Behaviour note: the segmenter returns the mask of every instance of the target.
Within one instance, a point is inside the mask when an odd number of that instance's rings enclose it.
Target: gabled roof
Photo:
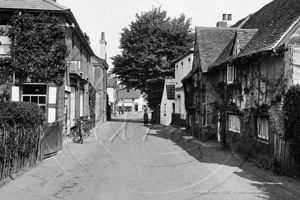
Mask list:
[[[249,15],[246,17],[240,20],[233,25],[229,27],[233,28],[239,28],[243,26],[249,19],[252,15],[251,13],[250,15]]]
[[[218,66],[224,63],[235,56],[242,54],[244,50],[244,49],[251,40],[256,33],[257,31],[257,29],[236,29],[236,34],[235,38],[230,41],[218,58],[215,63],[214,63],[208,68],[210,69],[214,67]],[[235,44],[236,52],[237,50],[236,55],[235,54],[233,51],[233,49]]]
[[[175,85],[166,85],[167,99],[170,100],[174,100],[175,98]]]
[[[63,6],[52,0],[0,0],[0,8],[7,9],[16,9],[16,8],[24,10],[37,10],[54,11],[58,11],[69,10],[69,8]]]
[[[121,89],[120,91],[119,89],[118,98],[129,99],[138,99],[140,98],[142,94],[141,94],[140,90],[136,90],[132,89],[128,91],[125,89]]]
[[[203,72],[207,72],[208,67],[214,64],[218,59],[226,47],[228,47],[228,44],[234,39],[236,30],[235,28],[203,27],[196,27],[196,43],[198,46],[201,64],[202,73]]]
[[[170,62],[174,64],[178,62],[191,54],[195,53],[194,52],[193,48],[189,50],[188,51],[177,58]]]
[[[75,26],[74,31],[78,34],[79,38],[82,42],[91,56],[95,55],[90,45],[87,41],[74,16],[70,9],[66,7],[61,5],[53,0],[0,0],[0,12],[4,11],[8,11],[12,12],[17,11],[21,11],[25,10],[29,12],[42,12],[44,11],[52,13],[57,13],[65,15],[67,21],[66,22],[70,24],[74,23]]]
[[[244,50],[244,51],[240,56],[250,55],[262,51],[271,50],[276,47],[276,45],[295,24],[299,20],[300,14],[300,0],[274,0],[268,4],[252,15],[240,28],[247,29],[258,29],[258,31]]]

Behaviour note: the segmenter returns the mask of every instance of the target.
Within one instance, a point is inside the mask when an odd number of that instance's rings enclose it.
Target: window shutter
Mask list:
[[[80,116],[83,116],[84,112],[83,113],[84,107],[84,98],[83,100],[84,96],[83,98],[84,92],[81,88],[80,90]]]
[[[71,126],[75,125],[75,107],[76,105],[75,100],[76,88],[73,86],[71,86],[71,90],[70,101],[70,120]]]
[[[51,123],[56,121],[57,102],[57,87],[54,85],[48,85],[48,123]]]
[[[20,90],[19,86],[12,86],[11,91],[11,101],[20,101]]]

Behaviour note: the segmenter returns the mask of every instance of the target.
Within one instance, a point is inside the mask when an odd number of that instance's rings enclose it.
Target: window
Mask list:
[[[44,112],[45,114],[46,110],[46,85],[25,85],[23,86],[22,101],[27,102],[32,102],[37,103]]]
[[[76,88],[73,86],[71,86],[70,102],[70,120],[71,126],[74,126],[75,124],[75,120],[76,116],[75,116],[76,100],[75,102],[76,98],[75,100],[76,96]]]
[[[166,116],[166,102],[164,105],[164,116]]]
[[[265,118],[261,117],[257,117],[257,132],[258,138],[266,139],[267,140],[269,139],[268,134],[268,120]]]
[[[79,101],[80,105],[80,116],[84,116],[84,90],[80,89],[79,91],[80,103]]]
[[[230,65],[227,65],[227,83],[233,83],[234,79],[234,75],[236,75],[234,73],[235,69],[234,71],[234,66]]]
[[[240,120],[237,115],[228,115],[228,122],[229,130],[235,132],[240,133]]]
[[[10,27],[5,25],[0,25],[0,54],[8,54],[10,50],[10,45],[11,43],[9,37],[8,38],[7,33]]]

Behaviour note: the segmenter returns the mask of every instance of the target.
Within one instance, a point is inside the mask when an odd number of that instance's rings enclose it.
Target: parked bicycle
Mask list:
[[[81,122],[82,120],[81,129],[82,127],[83,136],[89,136],[90,134],[90,124],[88,119],[82,119]]]
[[[74,137],[73,140],[74,143],[78,143],[83,144],[83,137],[81,128],[82,122],[80,119],[76,119],[76,126],[75,124],[76,128],[76,132]]]
[[[175,131],[172,131],[169,136],[169,139],[174,142],[176,142],[180,140],[182,138],[183,134],[182,130],[179,130],[175,129]]]

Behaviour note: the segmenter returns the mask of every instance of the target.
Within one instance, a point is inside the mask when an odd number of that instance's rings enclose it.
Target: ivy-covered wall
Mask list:
[[[263,166],[267,168],[272,168],[274,151],[274,134],[282,134],[283,129],[282,96],[286,88],[285,83],[285,68],[284,54],[274,56],[267,55],[264,57],[259,57],[241,62],[232,63],[235,67],[235,78],[233,83],[227,84],[227,72],[225,66],[214,72],[216,78],[208,78],[206,85],[207,109],[206,113],[208,122],[215,125],[219,120],[220,126],[221,142],[223,146],[239,152],[246,156],[256,160]],[[258,137],[257,128],[257,117],[265,117],[268,121],[268,139],[263,139]],[[237,115],[240,120],[240,133],[229,131],[229,122],[228,115],[231,114]],[[216,122],[216,114],[219,110],[220,115]],[[210,131],[218,131],[211,128]],[[216,80],[221,82],[216,84]]]

